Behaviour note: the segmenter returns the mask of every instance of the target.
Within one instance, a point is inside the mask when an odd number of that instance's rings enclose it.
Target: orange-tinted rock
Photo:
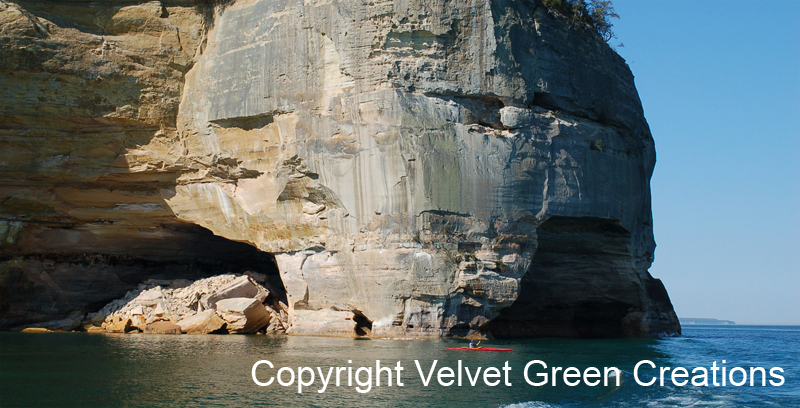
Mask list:
[[[217,302],[217,312],[220,316],[227,324],[227,328],[230,333],[253,333],[267,325],[270,319],[270,315],[265,308],[257,299],[249,298],[232,298],[221,300]]]
[[[41,333],[52,332],[49,329],[40,327],[33,327],[29,328],[26,328],[21,331],[24,333]]]
[[[107,332],[116,333],[126,333],[132,330],[132,321],[130,318],[126,318],[120,320],[115,323],[110,323],[112,324],[107,325],[106,330]]]
[[[185,317],[185,318],[177,322],[183,332],[190,334],[205,334],[214,332],[224,327],[226,323],[223,319],[218,316],[214,310],[207,310],[196,314]]]
[[[454,0],[439,8],[420,0],[387,7],[364,1],[332,2],[250,0],[215,9],[216,2],[91,2],[14,1],[0,3],[0,204],[0,277],[14,286],[0,288],[0,328],[50,321],[118,297],[152,274],[168,280],[240,271],[244,263],[268,269],[276,258],[287,293],[287,322],[326,321],[329,309],[351,312],[376,336],[474,335],[491,329],[509,336],[548,333],[567,336],[618,335],[645,336],[681,331],[663,285],[648,274],[655,246],[649,187],[656,150],[628,65],[600,37],[549,12],[541,1],[495,3]]]
[[[157,322],[151,323],[146,326],[144,333],[149,334],[182,334],[181,327],[177,325],[167,321],[159,321]]]

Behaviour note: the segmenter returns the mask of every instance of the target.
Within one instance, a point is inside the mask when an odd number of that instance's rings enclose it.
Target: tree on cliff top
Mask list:
[[[616,37],[612,30],[613,24],[609,21],[613,18],[619,18],[614,9],[611,0],[543,0],[543,3],[550,9],[569,18],[573,24],[580,24],[592,28],[607,42]]]

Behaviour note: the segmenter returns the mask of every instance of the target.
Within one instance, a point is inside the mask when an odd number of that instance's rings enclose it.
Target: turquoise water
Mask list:
[[[487,345],[514,348],[511,353],[445,351],[444,347],[464,345],[463,340],[395,341],[283,336],[213,336],[109,335],[74,333],[50,333],[46,334],[0,333],[0,406],[132,406],[387,406],[543,407],[604,406],[800,406],[800,327],[741,326],[725,327],[684,327],[684,336],[678,338],[594,340],[544,339],[520,341],[494,341]],[[635,363],[646,358],[658,366],[710,367],[712,362],[726,360],[725,367],[782,367],[783,386],[676,387],[667,380],[665,386],[638,386],[632,374]],[[321,367],[326,374],[329,367],[374,367],[378,359],[383,366],[394,367],[400,360],[402,386],[386,386],[386,375],[381,376],[381,385],[362,395],[355,387],[329,385],[323,394],[317,392],[321,386],[319,379],[298,395],[296,382],[291,386],[256,386],[251,377],[252,366],[259,360],[270,360],[276,369],[260,366],[255,374],[264,382],[281,367]],[[560,377],[557,386],[530,386],[523,377],[525,363],[537,359],[561,367],[616,366],[624,372],[621,386],[566,386]],[[418,360],[427,377],[432,360],[438,360],[437,369],[444,365],[456,369],[459,358],[473,373],[477,367],[503,367],[508,360],[510,385],[487,386],[481,377],[473,388],[464,375],[461,386],[440,386],[434,377],[426,388],[413,360]],[[656,370],[643,370],[641,379],[649,379]]]

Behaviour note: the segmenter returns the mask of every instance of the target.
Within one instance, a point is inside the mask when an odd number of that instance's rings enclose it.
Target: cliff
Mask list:
[[[488,333],[498,336],[648,336],[681,331],[663,284],[648,274],[654,251],[649,183],[655,160],[654,145],[627,64],[594,33],[565,22],[536,1],[317,2],[241,0],[220,4],[186,1],[0,2],[0,81],[4,90],[0,111],[0,326],[7,327],[93,312],[146,279],[197,279],[219,273],[259,272],[271,276],[273,286],[285,288],[291,334],[322,334],[342,325],[368,326],[374,337],[415,337]]]

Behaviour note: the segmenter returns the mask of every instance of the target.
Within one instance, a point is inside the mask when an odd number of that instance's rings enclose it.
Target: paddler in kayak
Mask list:
[[[480,341],[477,341],[477,343],[475,339],[471,340],[468,347],[469,349],[473,349],[478,347],[480,343]]]

